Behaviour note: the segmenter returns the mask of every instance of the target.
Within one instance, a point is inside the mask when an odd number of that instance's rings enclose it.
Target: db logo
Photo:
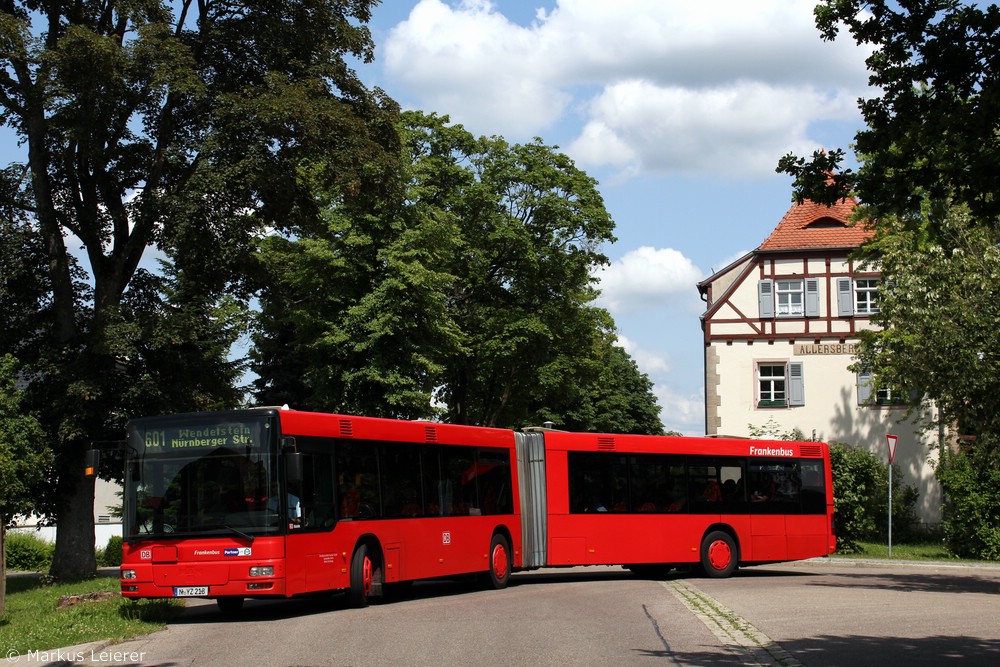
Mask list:
[[[451,542],[451,536],[450,531],[444,531],[442,534],[442,543],[446,545],[450,544]]]
[[[150,560],[152,557],[152,552],[150,549],[140,550],[140,559],[145,560]]]

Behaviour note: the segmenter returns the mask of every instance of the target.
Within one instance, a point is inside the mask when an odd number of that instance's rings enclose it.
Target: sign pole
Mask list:
[[[888,493],[888,557],[892,559],[892,483],[894,454],[896,446],[898,440],[898,436],[887,434],[886,437],[889,453],[889,461],[888,480],[889,484]]]
[[[892,465],[890,461],[888,480],[889,479],[888,510],[888,557],[892,559]]]

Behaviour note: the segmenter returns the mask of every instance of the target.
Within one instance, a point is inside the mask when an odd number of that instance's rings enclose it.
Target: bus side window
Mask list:
[[[380,516],[381,499],[378,484],[378,469],[376,451],[370,443],[341,443],[337,463],[339,514],[342,519],[370,519]]]
[[[801,512],[800,499],[801,480],[798,462],[793,461],[771,460],[769,461],[755,461],[750,463],[751,498],[751,511],[755,513],[780,514],[797,514]]]
[[[801,473],[802,485],[801,490],[802,512],[806,514],[826,514],[826,501],[824,469],[822,461],[802,461],[801,466]]]
[[[386,443],[381,451],[381,471],[383,510],[385,518],[413,517],[422,515],[420,446],[408,443]]]

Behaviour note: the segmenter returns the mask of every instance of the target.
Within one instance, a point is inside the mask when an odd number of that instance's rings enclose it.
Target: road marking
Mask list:
[[[743,659],[744,664],[758,666],[803,667],[801,663],[783,648],[745,619],[682,579],[660,582],[670,592],[710,629],[709,630],[728,648]]]

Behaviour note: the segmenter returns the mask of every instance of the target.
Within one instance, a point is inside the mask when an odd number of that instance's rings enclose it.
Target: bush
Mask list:
[[[46,571],[50,568],[54,552],[55,545],[45,541],[34,535],[21,532],[7,532],[5,537],[6,545],[6,566],[8,570],[27,571]]]
[[[119,536],[111,536],[105,548],[97,553],[97,561],[99,566],[108,567],[120,566],[122,562],[123,542],[123,538]]]
[[[833,480],[838,552],[853,553],[861,549],[860,542],[871,541],[888,541],[888,466],[877,457],[866,450],[838,443],[831,445],[830,450]],[[893,470],[893,541],[903,541],[915,536],[917,491],[915,487],[902,484],[898,469]]]
[[[951,552],[959,557],[986,560],[1000,560],[1000,456],[986,439],[982,438],[974,447],[946,457],[939,466],[937,476],[945,492],[943,524],[946,544]]]

